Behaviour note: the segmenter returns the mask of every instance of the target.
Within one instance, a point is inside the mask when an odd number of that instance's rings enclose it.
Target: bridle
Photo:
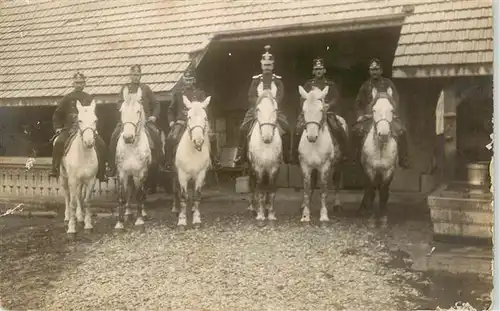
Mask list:
[[[193,140],[193,138],[192,134],[194,130],[194,129],[199,128],[202,130],[202,134],[204,138],[206,132],[207,126],[207,118],[205,118],[205,121],[203,126],[201,125],[196,125],[192,127],[190,125],[188,120],[187,125],[187,127],[189,135],[191,140]]]
[[[310,121],[304,122],[304,130],[307,131],[307,126],[311,124],[318,126],[318,131],[321,130],[325,122],[327,112],[325,108],[324,107],[321,109],[322,115],[322,117],[320,121],[319,122],[315,121]],[[323,105],[324,105],[324,99],[318,99]]]
[[[142,115],[142,111],[141,109],[138,120],[137,122],[129,122],[131,121],[123,122],[122,124],[122,128],[127,124],[129,124],[133,126],[134,128],[134,133],[137,138],[139,133],[141,123]]]
[[[277,119],[274,123],[268,122],[261,123],[258,118],[256,118],[259,125],[259,130],[262,135],[262,127],[268,125],[266,126],[271,126],[273,132],[273,134],[277,126]],[[258,105],[257,106],[255,110],[256,116],[259,110]],[[276,107],[273,111],[273,113],[277,113],[278,109]],[[274,99],[270,99],[273,100],[274,102]]]

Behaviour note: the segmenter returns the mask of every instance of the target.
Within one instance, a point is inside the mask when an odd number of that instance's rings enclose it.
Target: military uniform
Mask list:
[[[373,87],[380,92],[386,92],[389,87],[392,89],[392,97],[394,101],[394,116],[392,124],[392,128],[395,134],[398,138],[398,146],[399,164],[403,167],[409,167],[408,150],[407,143],[406,130],[402,121],[398,116],[400,100],[399,94],[394,84],[390,79],[381,76],[376,78],[371,78],[362,84],[359,90],[356,100],[356,109],[358,118],[353,130],[354,137],[356,140],[356,158],[360,158],[363,137],[365,136],[371,125],[372,117],[372,101],[373,103],[372,92]],[[380,61],[377,59],[372,59],[370,67],[373,68],[380,68]]]
[[[317,77],[310,79],[305,83],[304,88],[307,92],[311,91],[313,87],[319,88],[321,91],[328,85],[329,90],[325,98],[325,103],[329,105],[327,116],[328,124],[332,129],[336,139],[340,146],[340,149],[343,156],[347,156],[348,152],[348,139],[347,134],[336,117],[339,113],[338,105],[339,93],[336,85],[333,81],[329,80],[324,76],[320,77]],[[292,152],[293,152],[293,162],[298,164],[298,149],[301,136],[305,127],[305,123],[303,111],[301,111],[298,118],[295,130],[294,144]],[[322,59],[318,58],[314,60],[313,69],[324,69],[324,63]],[[301,98],[301,105],[306,99]]]
[[[141,88],[142,94],[141,104],[142,103],[146,119],[152,116],[157,120],[160,114],[160,105],[149,86],[142,83],[129,83],[121,87],[120,95],[120,99],[118,103],[118,111],[124,101],[123,94],[123,90],[127,87],[130,94],[137,93],[139,88]],[[146,128],[149,139],[150,139],[151,149],[153,159],[152,161],[154,165],[160,165],[163,158],[162,145],[160,134],[158,129],[154,123],[149,120],[146,124]],[[122,124],[120,118],[111,136],[108,162],[110,169],[109,175],[113,177],[116,173],[115,156],[116,158],[116,149],[119,137],[122,130]],[[131,67],[131,71],[140,72],[140,65],[135,65]]]
[[[84,106],[89,106],[94,98],[83,90],[75,90],[64,96],[59,103],[53,115],[53,122],[54,130],[59,133],[57,136],[53,149],[52,160],[52,171],[50,175],[52,177],[58,178],[60,173],[59,170],[65,147],[66,141],[76,132],[78,116],[78,111],[76,107],[77,100]],[[99,164],[97,178],[102,181],[106,180],[105,176],[106,154],[106,146],[101,137],[97,133],[95,147]],[[78,73],[74,75],[75,81],[85,82],[84,74]]]
[[[240,127],[239,138],[239,144],[235,162],[238,164],[242,164],[246,159],[247,151],[247,137],[252,126],[256,118],[255,111],[256,102],[259,96],[259,91],[268,90],[276,90],[276,97],[275,99],[279,107],[281,104],[284,97],[284,85],[280,76],[272,73],[263,73],[252,77],[252,81],[249,88],[248,95],[248,99],[250,107],[247,111]],[[283,154],[285,163],[289,163],[289,155],[290,137],[289,135],[290,131],[288,122],[286,117],[282,111],[278,110],[277,122],[278,124],[278,129],[282,138],[283,146]],[[262,57],[261,63],[271,62],[274,63],[274,61],[271,54],[267,51]],[[270,48],[270,46],[266,46],[266,50]]]
[[[174,94],[172,102],[168,109],[168,123],[171,124],[169,133],[167,139],[167,143],[165,147],[166,160],[168,169],[171,170],[174,163],[175,150],[185,130],[187,123],[187,114],[188,110],[183,101],[183,96],[186,96],[191,102],[196,101],[203,102],[207,97],[204,91],[192,85],[188,87],[184,87],[179,91]],[[220,164],[216,154],[216,146],[211,146],[210,151],[211,160],[213,168],[219,168]],[[184,79],[194,79],[192,68],[188,68],[184,75]],[[210,143],[214,143],[212,140]]]

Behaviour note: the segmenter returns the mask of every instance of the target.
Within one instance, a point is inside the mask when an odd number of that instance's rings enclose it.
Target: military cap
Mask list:
[[[324,63],[323,59],[318,57],[319,58],[314,59],[313,64],[313,69],[324,69]]]
[[[380,59],[376,58],[374,58],[370,60],[369,67],[371,69],[379,68],[381,67],[381,63]]]
[[[141,71],[141,66],[137,64],[134,65],[133,64],[130,68],[130,71],[133,73],[139,73],[140,75]]]
[[[264,47],[266,51],[263,55],[262,53],[261,64],[274,64],[274,58],[272,54],[269,51],[271,47],[270,45],[267,45]]]
[[[77,72],[73,75],[73,79],[76,81],[85,81],[85,77],[83,73]]]

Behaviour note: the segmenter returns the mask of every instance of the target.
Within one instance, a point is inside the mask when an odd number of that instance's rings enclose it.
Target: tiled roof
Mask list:
[[[75,71],[82,70],[87,77],[87,90],[94,94],[113,94],[119,92],[119,86],[127,80],[128,66],[138,63],[142,65],[143,79],[155,92],[170,91],[180,78],[189,61],[189,52],[202,46],[209,36],[231,30],[261,29],[277,26],[323,22],[400,13],[403,1],[397,0],[324,0],[320,1],[300,0],[192,0],[186,1],[158,0],[17,0],[0,2],[0,94],[0,98],[61,96],[71,89],[71,77]]]
[[[413,14],[406,17],[401,34],[393,65],[394,68],[415,66],[419,67],[444,65],[483,64],[491,65],[493,61],[493,19],[492,0],[423,0],[420,4],[416,6]]]

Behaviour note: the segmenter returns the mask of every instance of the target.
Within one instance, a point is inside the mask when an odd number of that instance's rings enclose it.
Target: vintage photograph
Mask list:
[[[490,310],[493,298],[493,0],[0,0],[0,310],[268,310],[272,311],[311,310]]]

